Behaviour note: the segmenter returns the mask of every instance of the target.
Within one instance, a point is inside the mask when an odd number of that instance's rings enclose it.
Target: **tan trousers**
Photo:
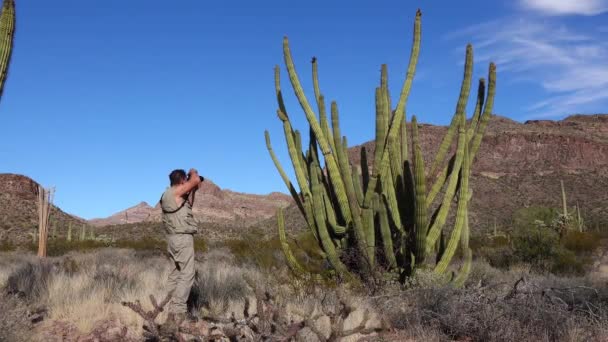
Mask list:
[[[174,291],[169,306],[169,312],[178,313],[187,313],[187,300],[189,296],[191,288],[193,284],[195,275],[193,236],[190,234],[173,234],[168,236],[167,240],[169,253],[173,263],[173,268],[168,278],[168,291]]]

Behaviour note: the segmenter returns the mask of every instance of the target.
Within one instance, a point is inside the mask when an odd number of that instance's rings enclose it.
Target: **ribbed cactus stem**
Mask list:
[[[376,204],[375,211],[378,213],[380,229],[380,233],[382,240],[384,255],[387,261],[388,265],[388,269],[394,269],[397,265],[396,257],[394,251],[394,247],[388,217],[388,215],[384,201],[385,202],[386,200],[379,199]]]
[[[295,68],[291,54],[287,37],[285,37],[283,45],[285,64],[286,64],[290,80],[295,93],[306,116],[311,129],[316,137],[324,157],[335,191],[341,212],[347,223],[352,221],[352,217],[347,198],[345,186],[340,174],[337,159],[332,152],[327,138],[323,133],[320,125],[304,93]]]
[[[434,245],[440,234],[447,219],[457,187],[463,161],[465,147],[467,144],[466,133],[466,121],[464,113],[460,113],[457,120],[458,126],[458,144],[456,153],[456,157],[453,163],[452,170],[453,170],[450,176],[448,186],[445,192],[442,203],[437,209],[437,213],[428,233],[427,240],[427,249]]]
[[[272,147],[270,136],[268,131],[266,129],[265,134],[265,138],[267,149],[275,166],[284,182],[290,193],[296,203],[301,212],[306,218],[303,204],[302,203],[302,199],[293,185],[276,156]]]
[[[435,159],[430,170],[429,175],[434,176],[436,171],[444,162],[445,157],[452,142],[455,131],[458,124],[458,119],[461,114],[464,114],[468,100],[470,89],[473,70],[473,50],[472,45],[468,44],[466,50],[465,64],[463,82],[462,80],[461,89],[456,109],[453,119],[441,143]]]
[[[323,132],[328,138],[332,151],[336,152],[336,148],[335,143],[332,132],[330,128],[326,111],[325,104],[325,100],[323,95],[320,95],[318,102],[319,110],[319,118]]]
[[[15,5],[13,0],[4,0],[2,8],[2,12],[0,15],[0,96],[2,95],[5,81],[6,80],[10,62],[12,53],[13,41],[15,26]]]
[[[69,222],[68,227],[67,235],[66,240],[69,241],[67,242],[72,241],[72,222]]]
[[[311,177],[312,181],[312,185],[314,218],[318,229],[319,239],[329,262],[336,271],[340,274],[346,276],[350,273],[345,266],[340,260],[336,248],[327,228],[324,202],[325,200],[323,192],[323,185],[318,182],[318,177]]]
[[[414,25],[413,42],[405,80],[403,85],[395,112],[395,117],[399,119],[398,121],[403,121],[405,117],[405,110],[415,72],[420,49],[421,33],[421,19],[422,13],[420,9],[418,9],[416,15]]]
[[[364,208],[361,213],[362,219],[364,232],[365,232],[367,248],[367,262],[369,263],[369,267],[372,268],[375,266],[375,252],[376,246],[375,235],[374,216],[374,212],[372,208]]]
[[[424,162],[418,136],[418,130],[416,116],[412,116],[412,144],[414,151],[414,166],[415,196],[416,200],[415,207],[415,231],[416,241],[414,254],[415,256],[416,264],[424,264],[427,249],[426,245],[427,239],[427,214],[426,191],[426,184]]]
[[[399,231],[403,232],[403,224],[401,218],[399,209],[399,205],[397,195],[395,189],[395,185],[393,182],[392,172],[390,168],[385,168],[381,178],[382,189],[382,193],[386,196],[388,205],[389,213],[392,220],[395,226]]]
[[[359,206],[362,204],[363,200],[363,188],[360,180],[361,174],[355,165],[351,165],[351,173],[352,175],[355,192]]]
[[[359,250],[360,260],[361,265],[367,265],[369,261],[366,260],[367,254],[367,247],[365,231],[363,225],[360,215],[360,211],[361,211],[355,190],[354,181],[348,163],[348,158],[346,153],[347,141],[345,136],[340,143],[335,137],[340,133],[339,126],[339,114],[336,102],[332,102],[331,111],[332,119],[332,123],[334,131],[334,139],[336,139],[336,146],[343,146],[338,151],[341,173],[344,174],[346,191],[348,202],[352,215],[352,221],[356,243]],[[346,222],[346,226],[348,226],[348,222]]]
[[[454,255],[461,237],[462,232],[467,220],[468,208],[468,204],[469,176],[470,172],[468,167],[469,163],[469,151],[468,144],[465,144],[463,162],[463,166],[461,174],[461,184],[459,192],[458,203],[455,226],[452,232],[446,249],[440,261],[435,268],[435,272],[442,275],[446,270]]]

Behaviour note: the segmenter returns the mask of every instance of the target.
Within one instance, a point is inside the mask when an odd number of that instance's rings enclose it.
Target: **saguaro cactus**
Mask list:
[[[463,249],[464,263],[453,282],[462,286],[469,272],[472,255],[469,245],[468,204],[471,197],[469,186],[470,170],[492,111],[495,93],[496,69],[494,63],[490,63],[487,88],[485,79],[480,79],[476,105],[469,124],[465,114],[473,75],[473,48],[469,44],[466,49],[464,75],[454,116],[429,171],[425,167],[416,118],[412,117],[410,127],[411,143],[408,138],[408,125],[406,121],[406,107],[420,51],[421,13],[419,9],[414,20],[413,40],[408,67],[396,107],[392,109],[388,83],[388,73],[386,65],[381,66],[380,86],[375,90],[376,112],[375,150],[370,168],[366,149],[361,150],[361,165],[354,165],[349,158],[347,140],[341,135],[337,102],[331,102],[331,128],[328,122],[324,96],[319,85],[317,58],[312,59],[313,87],[318,116],[312,108],[301,86],[291,53],[288,39],[284,37],[283,48],[289,79],[309,124],[310,137],[307,150],[303,151],[301,133],[293,128],[281,91],[279,67],[275,67],[275,88],[278,104],[278,116],[282,124],[291,162],[294,169],[299,189],[289,179],[272,147],[269,132],[265,131],[266,145],[271,157],[289,191],[336,275],[343,277],[358,275],[364,279],[371,273],[379,270],[393,273],[403,279],[419,267],[428,267],[431,260],[435,260],[434,272],[441,274],[446,273],[458,247]],[[287,242],[283,212],[278,212],[279,238],[290,267],[296,274],[314,276],[299,263]],[[454,229],[443,229],[455,200],[457,204]],[[455,143],[455,153],[448,158],[448,152]],[[428,257],[438,246],[436,258]],[[435,199],[440,193],[443,197],[435,204]]]

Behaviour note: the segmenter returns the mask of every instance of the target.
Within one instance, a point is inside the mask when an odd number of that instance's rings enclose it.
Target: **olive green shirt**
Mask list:
[[[163,225],[167,234],[193,234],[197,233],[197,225],[192,212],[192,207],[186,200],[182,206],[177,204],[174,194],[174,190],[172,187],[168,187],[163,194],[160,201],[162,212],[162,219]]]

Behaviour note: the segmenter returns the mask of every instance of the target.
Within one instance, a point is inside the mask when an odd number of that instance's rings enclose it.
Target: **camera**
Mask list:
[[[199,176],[201,182],[203,182],[205,179],[203,176]],[[190,180],[190,175],[188,175],[187,180]]]

